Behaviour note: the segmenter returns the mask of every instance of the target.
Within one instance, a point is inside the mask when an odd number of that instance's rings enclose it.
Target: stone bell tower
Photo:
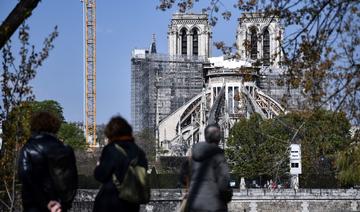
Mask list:
[[[278,67],[281,60],[282,53],[281,50],[281,45],[283,34],[283,28],[280,23],[280,19],[276,17],[268,17],[263,13],[243,13],[239,20],[239,24],[237,29],[236,42],[238,48],[238,52],[242,59],[248,59],[256,61],[257,60],[261,61],[263,66],[269,66]]]
[[[169,55],[172,56],[179,55],[190,56],[194,56],[211,57],[211,28],[208,21],[208,15],[204,13],[202,14],[195,14],[175,13],[172,17],[171,22],[168,28],[168,41]]]

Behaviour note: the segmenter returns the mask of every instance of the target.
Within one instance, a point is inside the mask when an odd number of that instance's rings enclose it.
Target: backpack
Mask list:
[[[117,189],[119,194],[118,197],[123,200],[133,203],[138,204],[147,204],[150,200],[150,190],[148,178],[145,167],[138,165],[138,157],[130,161],[127,169],[124,175],[122,183],[119,181],[115,174],[112,175],[112,179],[114,184]],[[126,157],[127,157],[127,153],[123,148],[116,144],[115,145],[116,149]]]
[[[68,146],[64,145],[60,146],[50,154],[47,155],[48,163],[48,167],[51,179],[56,193],[59,197],[62,205],[66,207],[70,207],[73,201],[76,194],[78,182],[77,170],[76,166],[76,162],[73,150]]]

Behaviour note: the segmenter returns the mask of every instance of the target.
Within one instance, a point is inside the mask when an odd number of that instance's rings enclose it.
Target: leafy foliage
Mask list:
[[[263,120],[259,115],[255,114],[248,119],[242,119],[237,123],[234,126],[231,130],[227,148],[226,150],[226,154],[228,158],[233,172],[246,178],[254,178],[261,176],[267,179],[277,179],[282,176],[286,176],[289,170],[288,153],[288,142],[289,136],[287,132],[283,132],[283,129],[270,125],[279,124],[270,120]]]
[[[31,108],[33,113],[41,111],[46,111],[56,115],[61,121],[65,121],[65,119],[63,115],[63,109],[61,105],[56,101],[52,100],[46,100],[42,101],[37,101],[31,102]]]
[[[87,146],[83,130],[82,131],[81,126],[79,126],[75,123],[66,123],[63,114],[63,109],[61,105],[56,101],[52,100],[45,100],[43,101],[35,101],[30,103],[31,107],[31,112],[34,113],[40,111],[47,111],[54,114],[58,116],[58,117],[62,122],[61,126],[58,133],[59,138],[74,149],[84,150],[88,147]]]
[[[339,172],[337,177],[343,185],[349,186],[360,185],[360,130],[357,130],[352,140],[352,144],[346,149],[340,152],[337,156],[336,164]]]
[[[335,162],[337,153],[350,145],[350,124],[344,113],[334,113],[329,111],[319,110],[318,111],[300,114],[296,115],[304,117],[302,118],[305,122],[304,127],[300,130],[301,136],[302,166],[303,170],[302,179],[302,185],[308,187],[313,187],[314,182],[321,183],[314,180],[315,177],[319,178],[327,176],[327,180],[335,180],[336,170]]]
[[[13,107],[10,113],[6,115],[7,119],[1,123],[3,123],[2,127],[3,131],[2,137],[3,141],[3,145],[1,149],[1,153],[0,164],[1,168],[0,177],[0,189],[4,190],[5,188],[8,199],[4,196],[5,194],[0,194],[0,204],[2,203],[9,211],[13,211],[13,210],[17,205],[15,182],[16,176],[18,151],[28,138],[30,136],[29,117],[30,119],[29,105],[23,104],[16,107]]]
[[[64,122],[61,126],[59,131],[58,134],[59,139],[63,141],[64,143],[69,145],[70,146],[75,149],[84,150],[88,147],[87,146],[83,130],[73,123],[68,123]]]
[[[316,186],[311,183],[316,182],[316,177],[326,176],[329,179],[335,179],[336,173],[336,169],[335,162],[338,152],[344,150],[350,143],[350,124],[344,113],[340,112],[334,112],[323,110],[315,110],[317,111],[294,112],[274,119],[262,120],[258,115],[254,115],[248,120],[244,119],[235,124],[231,132],[226,153],[229,159],[233,172],[241,175],[247,178],[253,178],[257,176],[262,176],[276,180],[280,177],[287,175],[289,170],[288,151],[289,144],[296,142],[301,144],[302,160],[302,169],[301,184],[303,187]]]

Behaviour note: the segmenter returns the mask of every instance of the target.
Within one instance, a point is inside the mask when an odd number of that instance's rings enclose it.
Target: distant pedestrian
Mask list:
[[[23,211],[28,212],[45,212],[49,211],[64,212],[71,208],[72,203],[76,193],[78,179],[77,178],[77,173],[75,157],[72,148],[66,145],[57,138],[55,134],[58,132],[61,122],[56,116],[48,112],[39,112],[34,114],[31,120],[31,129],[32,135],[20,151],[19,166],[19,177],[22,187],[22,197]]]
[[[200,211],[215,212],[228,212],[227,203],[231,201],[232,195],[232,190],[229,186],[230,180],[229,169],[224,155],[224,151],[218,146],[221,138],[220,127],[216,124],[210,124],[205,129],[205,138],[206,142],[199,142],[193,146],[191,157],[192,159],[189,164],[190,168],[190,185],[186,210],[192,212]]]
[[[148,164],[145,154],[135,143],[132,133],[132,128],[125,119],[119,116],[115,116],[110,120],[105,129],[105,134],[109,141],[102,151],[100,159],[95,169],[94,174],[96,180],[102,183],[101,188],[95,199],[94,208],[94,212],[138,212],[140,209],[140,204],[147,202],[150,194],[146,182],[146,176]],[[137,170],[138,175],[134,175],[133,170]]]
[[[277,185],[275,181],[273,181],[271,185],[271,190],[274,191],[277,187]]]

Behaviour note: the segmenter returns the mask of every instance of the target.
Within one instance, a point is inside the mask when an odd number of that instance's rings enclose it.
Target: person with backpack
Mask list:
[[[189,169],[189,171],[182,171],[183,175],[181,178],[185,177],[186,173],[190,175],[190,180],[189,191],[187,195],[186,206],[182,211],[199,212],[228,212],[227,203],[231,201],[232,195],[232,190],[229,186],[230,180],[230,175],[228,166],[224,155],[224,151],[219,147],[221,136],[220,128],[218,124],[209,124],[205,129],[205,142],[199,142],[192,147],[191,158],[187,166],[184,166],[185,169]]]
[[[48,112],[38,112],[32,116],[30,126],[32,134],[20,151],[18,171],[19,177],[22,187],[22,203],[24,212],[65,212],[70,209],[76,193],[78,182],[75,156],[72,148],[66,145],[55,136],[60,127],[61,122],[55,115]]]
[[[98,163],[94,171],[94,176],[96,180],[102,183],[102,185],[95,199],[93,212],[138,212],[140,209],[140,204],[144,204],[148,202],[150,197],[150,190],[148,185],[147,174],[148,162],[145,153],[136,144],[132,135],[132,128],[125,119],[119,116],[116,116],[111,118],[105,129],[105,134],[109,142],[103,149]]]

